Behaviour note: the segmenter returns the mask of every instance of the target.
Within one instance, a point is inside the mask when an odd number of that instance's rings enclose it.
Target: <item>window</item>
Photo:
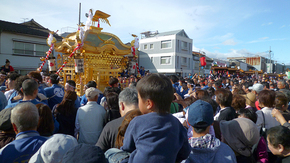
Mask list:
[[[179,56],[177,56],[177,63],[176,64],[178,69],[179,65]]]
[[[181,41],[181,49],[187,51],[188,49],[187,42]]]
[[[14,41],[14,50],[13,48],[14,54],[28,55],[35,56],[42,56],[46,55],[46,53],[49,49],[49,47],[47,45],[43,44],[30,43],[17,41]]]
[[[171,56],[162,56],[161,59],[161,64],[171,64]]]
[[[147,49],[148,47],[148,45],[146,44],[144,44],[144,49]]]
[[[153,44],[150,44],[150,49],[153,49],[154,48]]]
[[[181,57],[181,65],[183,66],[187,66],[187,58],[185,57]]]
[[[150,57],[151,63],[153,63],[153,57]]]
[[[161,41],[161,49],[170,48],[171,48],[171,40],[166,40],[168,41]]]

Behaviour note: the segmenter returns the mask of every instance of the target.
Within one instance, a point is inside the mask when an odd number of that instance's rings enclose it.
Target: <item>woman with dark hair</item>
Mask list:
[[[75,121],[77,110],[74,106],[75,101],[77,98],[76,92],[72,91],[66,91],[63,99],[61,103],[54,106],[52,112],[54,116],[59,123],[59,129],[58,133],[68,134],[69,135],[74,136]]]
[[[271,114],[272,111],[274,106],[275,100],[275,95],[276,95],[274,91],[266,90],[261,90],[263,91],[259,92],[258,97],[259,105],[261,109],[256,112],[258,117],[257,120],[256,124],[257,124],[259,131],[263,128],[267,130],[271,128],[279,125],[279,123]],[[278,158],[274,155],[269,151],[268,150],[269,162],[276,162],[274,161]]]
[[[53,135],[54,127],[53,117],[51,113],[51,110],[47,105],[43,104],[37,104],[36,106],[38,110],[39,114],[39,120],[37,128],[37,130],[41,136],[49,137]]]
[[[8,105],[12,103],[17,102],[23,98],[23,92],[21,91],[22,85],[23,82],[27,79],[29,79],[29,77],[25,75],[26,76],[21,76],[16,79],[15,82],[15,90],[17,91],[15,91],[11,94],[9,99],[8,100]]]
[[[212,87],[210,87],[205,90],[207,91],[209,96],[211,99],[215,99],[215,89]]]
[[[28,73],[27,76],[32,79],[36,81],[38,84],[38,93],[37,98],[38,100],[47,104],[48,104],[48,103],[45,91],[44,92],[43,83],[42,85],[43,80],[41,74],[37,71],[32,71]]]
[[[232,103],[231,105],[236,111],[237,113],[240,109],[244,109],[246,106],[246,101],[245,97],[239,94],[234,94],[233,97]]]
[[[5,64],[5,65],[1,67],[1,71],[6,72],[7,73],[15,71],[14,70],[14,69],[10,64],[10,62],[7,58]]]
[[[204,98],[209,97],[209,95],[207,91],[205,90],[204,90],[198,89],[200,90],[196,90],[193,94],[193,95],[197,100],[200,99]]]
[[[215,93],[216,97],[216,101],[219,105],[221,110],[215,115],[214,120],[215,120],[219,121],[224,120],[228,121],[233,119],[236,118],[236,113],[234,109],[234,108],[231,107],[232,101],[232,93],[228,90],[224,89],[220,88],[222,89],[218,89]]]
[[[108,121],[111,121],[120,117],[121,117],[119,110],[118,94],[114,92],[109,92],[111,93],[106,94],[106,98],[108,110],[108,115],[107,113],[108,117]]]

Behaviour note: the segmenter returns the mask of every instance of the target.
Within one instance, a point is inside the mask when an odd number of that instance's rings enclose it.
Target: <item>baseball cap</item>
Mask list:
[[[253,90],[257,92],[258,93],[262,91],[263,89],[263,85],[259,83],[257,83],[252,86],[248,88],[251,90]]]
[[[32,163],[37,163],[48,162],[53,163],[53,162],[57,163],[58,162],[62,162],[63,157],[66,153],[68,151],[78,145],[78,143],[76,139],[73,136],[64,134],[55,134],[49,138],[40,148],[31,158],[29,162]]]
[[[189,124],[193,127],[205,127],[210,126],[214,121],[213,114],[213,109],[211,105],[207,102],[201,100],[197,100],[197,101],[190,105],[188,111],[188,118],[187,120]]]
[[[10,107],[12,108],[3,109],[0,113],[0,130],[7,131],[13,128],[12,127],[12,126],[10,118],[11,114],[11,110],[14,108]]]
[[[99,97],[100,92],[101,94],[102,92],[96,88],[91,87],[87,89],[86,89],[85,93],[86,97],[91,98],[95,97],[97,94]]]

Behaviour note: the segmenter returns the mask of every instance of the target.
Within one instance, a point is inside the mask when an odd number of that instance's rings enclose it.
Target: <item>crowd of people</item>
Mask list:
[[[2,73],[0,78],[6,85],[1,86],[0,99],[0,162],[29,162],[33,163],[64,162],[92,162],[117,163],[121,162],[140,163],[144,162],[173,163],[178,162],[197,163],[281,163],[290,162],[290,119],[289,104],[290,98],[289,81],[282,78],[268,78],[261,76],[250,76],[226,75],[216,73],[208,76],[190,75],[186,77],[168,76],[160,74],[145,74],[139,78],[131,74],[129,87],[124,88],[121,81],[111,76],[108,85],[103,92],[98,89],[95,81],[89,81],[84,87],[84,95],[78,96],[76,90],[76,83],[71,79],[60,85],[60,77],[56,74],[46,75],[33,70],[25,76],[14,72]]]

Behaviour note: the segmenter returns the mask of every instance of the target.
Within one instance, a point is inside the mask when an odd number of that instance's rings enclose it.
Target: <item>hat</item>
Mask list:
[[[0,91],[5,91],[6,90],[6,86],[0,86]]]
[[[256,107],[255,104],[256,100],[257,102],[256,95],[254,93],[250,92],[251,93],[248,93],[244,95],[242,96],[244,96],[246,100],[246,104],[251,106],[252,107]]]
[[[205,127],[210,126],[213,122],[214,121],[213,114],[213,109],[211,105],[207,102],[201,100],[197,100],[197,101],[190,105],[188,111],[188,116],[187,120],[189,124],[193,127]]]
[[[257,83],[252,86],[248,88],[248,89],[256,91],[258,93],[262,91],[264,86],[262,84],[258,83]]]
[[[86,97],[90,98],[94,98],[97,94],[99,97],[100,92],[101,94],[102,92],[96,88],[91,87],[87,89],[86,89],[85,93]]]
[[[63,157],[68,150],[78,145],[78,144],[77,140],[73,137],[69,135],[63,134],[55,134],[45,142],[40,148],[31,158],[29,162],[30,163],[45,163],[43,162],[57,163],[62,162]]]
[[[5,109],[3,109],[0,113],[0,130],[7,131],[13,128],[12,127],[12,126],[10,118],[11,114],[11,109],[12,111],[13,107]]]
[[[221,132],[227,143],[233,150],[242,155],[248,157],[252,154],[251,153],[252,146],[258,143],[260,136],[259,131],[256,124],[254,122],[247,118],[237,118],[230,121],[221,120],[220,124],[220,128]]]
[[[90,163],[107,163],[107,161],[101,148],[97,146],[94,145],[81,143],[82,144],[79,144],[75,147],[71,149],[65,154],[63,158],[62,163],[77,163],[81,162]]]

